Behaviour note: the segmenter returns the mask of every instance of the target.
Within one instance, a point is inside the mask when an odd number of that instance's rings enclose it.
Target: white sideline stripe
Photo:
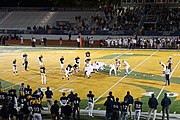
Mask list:
[[[72,80],[66,83],[59,87],[52,91],[54,92],[67,85],[71,83],[80,77],[76,77],[78,78],[75,78]]]
[[[169,77],[170,78],[171,78],[174,72],[178,66],[180,62],[180,59],[171,73]],[[157,97],[158,100],[162,92],[166,86],[163,86]]]
[[[126,77],[128,76],[126,75],[124,76],[120,79],[113,85],[102,94],[93,102],[96,102],[102,97],[109,91],[113,88],[119,83]],[[145,59],[139,64],[129,72],[129,74],[142,64],[151,57],[159,51],[157,49],[155,52]]]
[[[172,72],[173,73],[171,73],[169,78],[171,78],[172,75],[178,66],[180,62],[180,60],[179,60]],[[166,86],[163,86],[159,93],[157,97],[157,101],[158,100],[161,94]],[[153,120],[155,120],[157,111],[156,109],[154,112],[154,115]]]
[[[38,76],[39,76],[41,75],[36,75],[27,79],[17,83],[11,86],[15,86],[22,83],[22,82],[26,82]],[[60,67],[56,67],[47,71],[51,71]],[[91,54],[94,54],[102,51],[104,50],[100,50],[98,51]],[[9,88],[10,88],[10,86],[6,86],[8,87],[4,88],[5,90]],[[84,58],[85,58],[85,57],[84,56]]]

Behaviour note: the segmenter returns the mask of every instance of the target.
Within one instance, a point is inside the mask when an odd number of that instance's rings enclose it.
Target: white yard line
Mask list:
[[[128,76],[129,75],[126,75],[124,76],[120,79],[113,85],[102,94],[94,101],[96,102],[102,97],[109,91],[122,81],[122,80]],[[157,49],[155,52],[145,59],[134,68],[129,72],[129,74],[142,64],[151,57],[159,51]]]
[[[68,82],[53,90],[53,92],[54,92],[67,85],[71,83],[80,77],[77,77]]]
[[[174,72],[177,68],[180,63],[180,59],[178,62],[171,73],[169,77],[170,78],[171,78]],[[159,98],[166,86],[164,84],[160,91],[157,97],[157,101]],[[154,112],[154,115],[153,120],[155,120],[157,111],[156,109]]]

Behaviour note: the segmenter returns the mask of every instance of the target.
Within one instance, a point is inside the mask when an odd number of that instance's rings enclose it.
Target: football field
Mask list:
[[[27,47],[8,47],[0,47],[0,80],[4,89],[7,90],[13,85],[17,90],[21,83],[25,83],[25,86],[30,85],[34,92],[40,86],[44,92],[48,86],[49,86],[54,93],[53,99],[59,100],[63,91],[67,94],[72,90],[80,96],[81,100],[81,108],[84,109],[87,107],[87,100],[86,96],[89,90],[91,90],[95,96],[95,109],[104,109],[103,105],[109,92],[112,91],[114,96],[119,97],[122,102],[128,90],[134,98],[140,97],[143,102],[143,111],[147,111],[148,107],[147,102],[153,92],[159,101],[158,112],[162,111],[161,110],[160,102],[163,97],[165,92],[168,94],[172,101],[172,105],[170,107],[170,113],[180,113],[180,57],[180,52],[173,50],[140,50],[118,49],[85,49],[69,48],[47,47],[39,47],[35,48]],[[96,73],[92,73],[91,78],[84,77],[84,66],[85,54],[88,50],[91,54],[91,62],[99,61],[100,62],[104,62],[106,65],[106,70]],[[74,64],[74,58],[78,56],[82,59],[80,65],[81,70],[79,73],[71,75],[69,80],[65,79],[61,80],[65,73],[60,73],[60,62],[59,60],[62,55],[65,59],[65,68],[69,64]],[[170,55],[172,56],[173,62],[173,66],[172,71],[170,77],[171,86],[164,86],[165,82],[165,78],[162,74],[163,67],[159,63],[159,61],[165,62],[166,66]],[[38,56],[43,55],[44,64],[46,68],[47,84],[43,85],[41,84],[40,67],[39,69]],[[120,59],[121,63],[121,67],[122,71],[118,72],[119,76],[113,76],[115,75],[109,76],[109,64],[114,63],[116,58]],[[28,71],[25,71],[22,65],[23,61],[22,56],[25,52],[28,56]],[[125,67],[122,63],[122,60],[126,60],[130,66],[130,74],[125,76]],[[12,62],[15,58],[17,61],[18,76],[13,74],[12,66]]]

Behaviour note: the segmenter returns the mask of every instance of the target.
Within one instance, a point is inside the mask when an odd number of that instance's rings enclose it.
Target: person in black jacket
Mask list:
[[[59,101],[55,100],[53,105],[52,105],[50,110],[51,112],[51,119],[53,120],[57,120],[55,119],[59,120],[59,105],[56,103]]]
[[[167,92],[166,94],[165,92],[164,97],[161,102],[162,110],[163,115],[162,116],[162,120],[166,119],[165,118],[165,113],[166,111],[167,119],[168,120],[169,120],[169,105],[171,104],[171,100],[167,97]]]
[[[73,107],[71,107],[69,102],[67,102],[67,103],[64,107],[64,113],[65,117],[64,120],[71,120],[72,108]]]
[[[132,118],[132,106],[134,102],[133,97],[131,96],[129,91],[127,91],[127,94],[124,98],[124,102],[126,98],[128,105],[128,110],[130,114],[130,118]]]
[[[106,106],[106,109],[105,120],[108,120],[110,117],[112,120],[111,116],[112,118],[113,106],[114,101],[112,101],[110,96],[108,96],[106,102],[105,100],[104,106]]]
[[[149,109],[148,116],[147,120],[150,120],[151,114],[153,112],[157,109],[158,103],[157,99],[155,97],[153,93],[151,96],[151,98],[149,98],[148,105],[149,105]],[[155,117],[155,112],[154,115]]]

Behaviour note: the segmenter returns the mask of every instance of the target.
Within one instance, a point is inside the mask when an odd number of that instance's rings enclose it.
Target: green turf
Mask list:
[[[112,59],[116,57],[121,58],[130,57],[132,57],[137,56],[135,57],[140,56],[138,57],[143,56],[149,56],[149,54],[122,54],[124,55],[120,54],[111,54],[113,55],[108,55],[101,57],[95,59]],[[118,56],[119,56],[120,57],[118,57]]]

